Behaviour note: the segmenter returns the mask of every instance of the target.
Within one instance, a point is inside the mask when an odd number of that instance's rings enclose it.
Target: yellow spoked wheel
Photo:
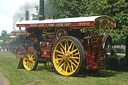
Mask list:
[[[49,61],[45,63],[44,62],[44,66],[49,69],[53,68],[53,64]]]
[[[52,51],[52,60],[55,70],[60,74],[66,76],[74,76],[81,71],[81,70],[84,66],[85,62],[85,51],[82,44],[81,44],[79,40],[74,37],[70,36],[63,36],[54,43]]]
[[[38,64],[38,58],[37,53],[33,50],[29,50],[25,52],[23,58],[23,65],[26,70],[35,70]]]

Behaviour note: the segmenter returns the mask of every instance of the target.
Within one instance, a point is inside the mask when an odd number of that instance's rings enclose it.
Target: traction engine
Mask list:
[[[34,43],[34,48],[31,48],[27,50],[24,54],[22,61],[23,65],[26,70],[35,70],[39,62],[40,63],[44,63],[45,67],[48,68],[52,68],[52,65],[56,71],[60,74],[66,76],[74,76],[78,74],[83,68],[86,70],[90,70],[97,71],[105,67],[106,58],[105,57],[106,53],[111,49],[112,43],[112,38],[108,33],[107,35],[108,30],[110,33],[111,31],[116,25],[115,21],[111,18],[108,16],[92,16],[90,17],[80,17],[74,18],[52,19],[37,21],[22,21],[17,23],[17,28],[18,26],[21,30],[23,26],[24,27],[26,28],[26,38],[33,41]],[[85,33],[82,32],[82,30],[90,30]]]

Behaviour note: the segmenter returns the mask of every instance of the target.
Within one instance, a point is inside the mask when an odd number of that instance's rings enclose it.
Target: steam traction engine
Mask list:
[[[47,63],[52,61],[54,69],[60,74],[66,76],[74,76],[77,74],[84,68],[87,70],[92,70],[97,71],[105,66],[105,57],[106,52],[110,50],[112,45],[112,37],[108,34],[106,34],[106,32],[110,32],[112,30],[109,28],[114,28],[116,25],[115,21],[111,18],[107,16],[92,16],[90,17],[85,17],[71,18],[57,19],[53,20],[53,19],[38,21],[24,21],[17,23],[17,27],[25,27],[26,29],[26,37],[34,42],[35,42],[34,47],[34,49],[30,49],[25,52],[23,58],[23,65],[25,69],[29,70],[33,70],[37,68],[38,63],[45,63],[45,65],[49,68],[50,68]],[[81,32],[81,28],[83,30],[88,29],[92,31],[85,33]]]
[[[33,47],[32,43],[33,45],[33,42],[27,39],[26,38],[23,34],[25,34],[25,31],[22,31],[18,30],[16,31],[12,31],[12,34],[15,35],[15,41],[12,43],[17,46],[15,48],[13,47],[15,51],[14,52],[16,56],[17,59],[19,59],[23,56],[24,52],[29,48],[27,47],[31,47],[29,46]]]

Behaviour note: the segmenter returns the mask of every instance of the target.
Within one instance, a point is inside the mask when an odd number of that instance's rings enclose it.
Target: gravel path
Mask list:
[[[1,75],[0,73],[0,85],[6,85]]]

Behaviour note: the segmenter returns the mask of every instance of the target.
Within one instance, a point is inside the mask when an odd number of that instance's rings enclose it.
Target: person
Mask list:
[[[110,53],[111,59],[114,58],[118,60],[118,56],[117,55],[114,51],[115,50],[111,50],[111,55]]]
[[[110,69],[112,69],[116,70],[117,69],[119,65],[118,57],[117,54],[113,51],[115,50],[111,50],[110,59],[111,57],[110,64]]]
[[[1,45],[0,47],[0,52],[1,50]]]

